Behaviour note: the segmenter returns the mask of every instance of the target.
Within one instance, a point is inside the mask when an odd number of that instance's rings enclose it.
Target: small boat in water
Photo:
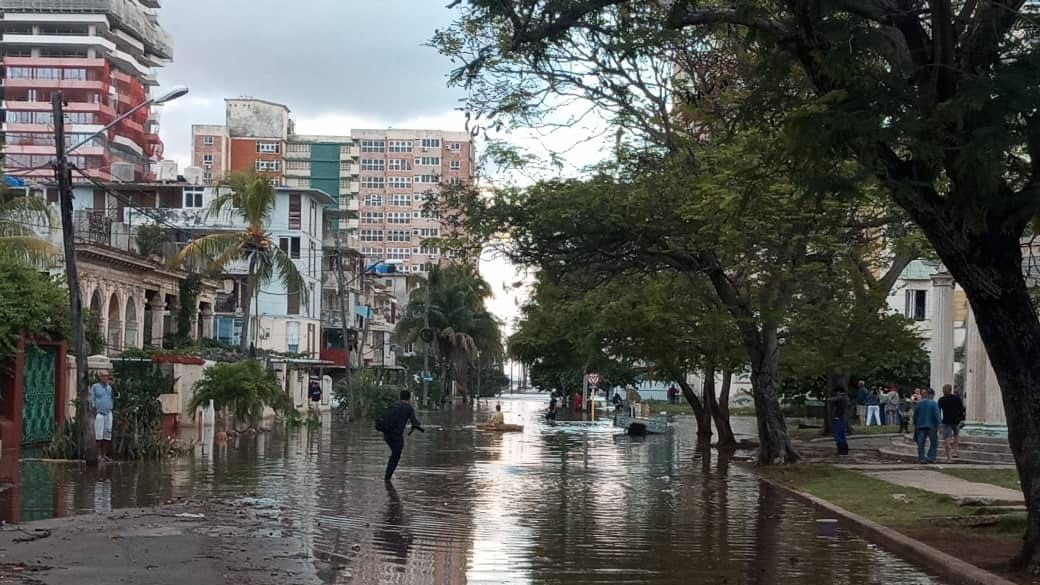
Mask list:
[[[501,424],[497,425],[485,424],[476,425],[479,430],[491,432],[522,432],[524,428],[524,425],[512,424]]]
[[[641,436],[649,434],[663,434],[669,432],[670,428],[666,418],[657,418],[636,417],[625,413],[617,412],[614,418],[614,426],[625,429],[626,433],[630,435]]]

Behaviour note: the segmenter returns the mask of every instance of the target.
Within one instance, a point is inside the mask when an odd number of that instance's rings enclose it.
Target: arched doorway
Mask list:
[[[134,298],[129,298],[125,309],[124,330],[124,347],[129,348],[138,347],[138,321],[136,301]]]
[[[108,311],[107,334],[108,347],[110,352],[117,352],[122,351],[122,311],[120,307],[120,303],[117,295],[113,293],[109,301]]]
[[[84,325],[88,343],[87,352],[92,355],[103,353],[104,351],[103,343],[98,343],[105,340],[103,323],[106,316],[103,311],[103,307],[101,294],[99,290],[95,288],[90,298],[89,313],[84,320]]]

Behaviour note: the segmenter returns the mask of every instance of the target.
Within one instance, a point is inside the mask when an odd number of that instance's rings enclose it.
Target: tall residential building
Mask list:
[[[227,127],[222,125],[192,125],[192,147],[193,157],[198,158],[196,166],[203,170],[202,181],[204,185],[213,185],[225,175],[230,164],[230,139],[227,133]]]
[[[158,24],[159,0],[0,0],[0,30],[3,49],[5,125],[4,169],[7,174],[25,178],[51,178],[54,172],[47,163],[54,158],[53,117],[51,110],[51,93],[61,90],[66,101],[66,128],[69,144],[76,144],[148,98],[150,89],[156,85],[155,69],[173,58],[171,37]],[[133,170],[134,180],[152,177],[154,162],[161,160],[163,147],[153,111],[144,107],[106,133],[73,152],[71,162],[91,176],[105,180],[112,179],[112,164],[122,163]]]

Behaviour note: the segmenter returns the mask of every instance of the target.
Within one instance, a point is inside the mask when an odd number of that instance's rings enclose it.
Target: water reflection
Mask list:
[[[23,465],[23,488],[0,493],[0,511],[7,521],[150,505],[185,498],[254,494],[284,505],[306,546],[322,584],[480,585],[490,583],[562,585],[625,584],[851,584],[883,582],[889,585],[932,583],[928,576],[841,529],[818,533],[813,509],[758,481],[752,473],[697,440],[691,420],[671,435],[634,438],[618,435],[607,420],[561,420],[549,426],[540,415],[546,401],[523,397],[501,401],[508,420],[526,425],[522,433],[487,433],[475,430],[473,413],[463,410],[424,415],[429,431],[409,437],[394,487],[387,488],[381,480],[388,449],[367,423],[352,425],[328,416],[321,427],[219,441],[211,436],[200,442],[196,457],[158,465],[115,465],[86,471],[77,466]],[[478,419],[494,408],[494,402],[482,405]]]

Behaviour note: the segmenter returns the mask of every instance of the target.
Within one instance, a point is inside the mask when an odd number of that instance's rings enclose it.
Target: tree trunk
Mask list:
[[[702,397],[703,411],[698,422],[698,436],[705,437],[710,437],[712,434],[711,426],[714,410],[711,405],[715,400],[715,385],[716,369],[714,363],[708,362],[704,368],[704,377]]]
[[[1013,562],[1017,568],[1040,567],[1040,322],[1022,274],[1022,254],[1017,231],[1008,228],[1002,236],[990,233],[985,236],[968,237],[937,226],[930,230],[925,228],[940,257],[959,285],[963,287],[973,310],[980,334],[1000,386],[1007,420],[1009,444],[1014,455],[1027,509],[1027,526],[1022,550]]]
[[[701,401],[696,395],[684,376],[674,376],[681,390],[684,397],[693,410],[697,424],[697,436],[711,436],[710,421],[706,422],[705,417],[706,410]]]
[[[251,311],[254,298],[254,291],[256,288],[256,260],[255,255],[250,257],[248,274],[241,293],[241,298],[245,301],[242,308],[243,314],[243,319],[240,343],[240,352],[244,356],[249,354],[250,346],[250,329]]]
[[[752,373],[751,378],[760,445],[758,458],[760,464],[772,464],[795,463],[800,459],[798,453],[792,448],[778,397],[777,387],[779,348],[777,330],[764,327],[760,334],[759,341],[749,353],[752,357],[751,364]]]
[[[724,369],[722,386],[718,398],[713,393],[705,395],[710,402],[708,407],[712,415],[719,436],[718,447],[731,447],[736,445],[736,441],[731,424],[729,409],[729,399],[733,372],[729,369]]]

